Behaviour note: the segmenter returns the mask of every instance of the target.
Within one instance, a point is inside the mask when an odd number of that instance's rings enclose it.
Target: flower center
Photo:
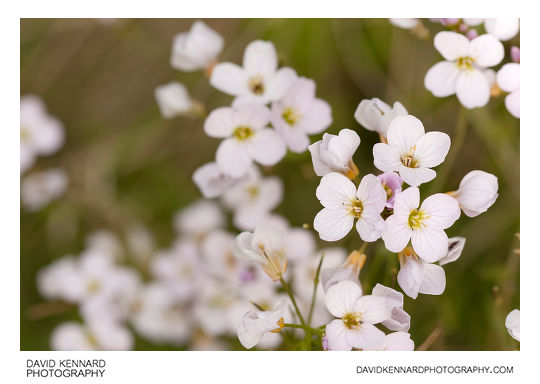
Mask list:
[[[295,125],[297,121],[301,118],[301,115],[297,113],[295,109],[289,107],[284,110],[282,116],[285,121],[290,125]]]
[[[423,210],[413,209],[410,214],[409,216],[408,223],[409,227],[415,230],[419,229],[423,226],[426,227],[426,225],[424,222],[428,217],[424,211]]]
[[[255,200],[258,196],[260,192],[258,187],[254,185],[253,186],[249,186],[247,189],[247,193],[249,196],[250,200]]]
[[[414,155],[416,149],[416,145],[412,146],[407,153],[402,155],[401,157],[401,161],[404,166],[411,168],[417,168],[418,166],[418,159],[415,158]]]
[[[348,329],[354,329],[358,328],[361,322],[361,314],[359,313],[347,313],[342,319],[345,325]]]
[[[265,87],[264,89],[263,78],[260,76],[255,76],[249,79],[249,89],[255,94],[260,95],[264,93]]]
[[[239,126],[234,130],[233,135],[236,139],[241,140],[245,140],[251,137],[254,133],[252,129],[248,126]]]
[[[101,289],[100,284],[98,280],[91,280],[87,285],[87,292],[92,294],[96,293]]]
[[[361,201],[357,199],[351,199],[351,201],[348,207],[349,213],[351,215],[356,218],[360,218],[362,214],[363,210],[363,206]]]
[[[20,137],[21,141],[26,141],[30,136],[29,131],[22,125],[21,124]]]
[[[460,57],[456,60],[456,64],[460,70],[472,70],[473,68],[473,64],[475,60],[472,58],[467,56],[465,57]]]

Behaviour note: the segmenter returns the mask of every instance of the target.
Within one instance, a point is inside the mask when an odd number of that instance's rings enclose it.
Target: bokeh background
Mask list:
[[[201,118],[181,117],[164,121],[153,96],[155,87],[175,79],[185,84],[194,98],[203,101],[208,110],[230,103],[232,98],[211,88],[202,72],[184,73],[172,69],[169,63],[173,35],[188,30],[194,20],[184,19],[99,20],[91,19],[21,19],[21,95],[32,93],[42,96],[51,114],[63,122],[66,132],[65,146],[53,156],[38,158],[33,171],[57,165],[68,172],[69,187],[62,199],[35,213],[21,208],[21,350],[48,350],[51,330],[62,321],[80,318],[76,307],[63,303],[46,303],[36,289],[36,272],[60,256],[82,252],[86,235],[97,229],[108,229],[119,234],[134,224],[144,225],[154,236],[157,248],[169,246],[175,236],[172,224],[173,214],[201,196],[190,177],[197,167],[213,159],[219,141],[204,135]],[[435,98],[424,88],[423,81],[427,69],[441,59],[430,41],[417,38],[408,31],[392,26],[387,19],[283,20],[205,19],[206,23],[225,37],[225,48],[219,60],[240,62],[245,45],[257,38],[274,42],[282,65],[292,66],[300,74],[317,81],[317,95],[332,105],[334,121],[328,132],[336,133],[343,128],[355,129],[363,140],[354,159],[362,174],[375,172],[371,148],[379,136],[362,128],[352,116],[361,99],[378,97],[389,103],[399,101],[425,124],[426,129],[447,132],[453,139],[452,151],[433,182],[421,186],[421,194],[456,190],[463,175],[477,168],[494,174],[499,178],[499,199],[487,212],[473,219],[463,216],[447,233],[468,238],[461,259],[445,267],[448,286],[441,296],[422,295],[416,300],[405,297],[405,308],[412,318],[410,333],[417,346],[436,330],[430,350],[512,350],[519,346],[508,334],[503,322],[510,309],[519,308],[519,186],[519,122],[505,110],[503,97],[491,99],[487,107],[464,112],[455,97]],[[320,179],[314,174],[308,153],[290,154],[267,173],[280,175],[285,185],[285,198],[276,211],[288,218],[293,226],[311,222],[321,207],[314,193]],[[398,260],[379,243],[368,247],[368,259],[362,273],[362,283],[368,292],[378,282],[396,288]],[[137,337],[135,349],[170,349],[170,346],[154,344]],[[360,245],[358,236],[349,236],[340,243],[351,250]],[[425,23],[434,35],[443,26]],[[507,53],[513,40],[504,44]]]

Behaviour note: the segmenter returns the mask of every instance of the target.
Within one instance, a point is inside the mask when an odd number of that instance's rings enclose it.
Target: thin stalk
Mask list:
[[[295,324],[289,323],[284,323],[284,328],[293,328],[302,329],[307,332],[310,333],[318,335],[318,336],[322,338],[323,330],[319,328],[314,328],[304,325]]]
[[[285,291],[286,291],[290,298],[292,302],[298,316],[303,327],[304,325],[305,327],[305,322],[302,316],[300,311],[293,294],[290,288],[283,278],[284,277],[280,276],[280,281]]]
[[[310,327],[313,314],[316,298],[317,291],[319,280],[320,272],[322,264],[324,257],[324,253],[325,252],[321,253],[321,257],[319,262],[318,265],[314,279],[314,285],[310,308],[307,323]]]

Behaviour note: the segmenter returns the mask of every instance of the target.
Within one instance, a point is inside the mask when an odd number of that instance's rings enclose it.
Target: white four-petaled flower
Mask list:
[[[286,67],[278,70],[278,58],[274,45],[270,42],[257,40],[250,43],[245,49],[243,59],[243,68],[233,63],[219,63],[214,67],[210,80],[210,84],[221,91],[231,95],[236,96],[233,105],[249,104],[253,103],[264,104],[278,100],[285,94],[297,77],[296,73],[293,69]]]
[[[483,71],[487,68],[494,66],[500,63],[504,55],[504,47],[493,35],[485,34],[470,40],[463,35],[455,32],[445,31],[439,33],[435,36],[434,43],[435,47],[441,54],[446,61],[439,62],[429,69],[424,79],[425,87],[437,97],[445,97],[455,94],[462,105],[469,109],[485,106],[489,100],[490,94],[490,87],[488,79]]]
[[[325,301],[326,306],[330,313],[338,318],[326,325],[326,335],[329,350],[351,350],[352,348],[363,349],[373,348],[382,344],[385,334],[373,325],[382,322],[390,318],[391,312],[386,299],[383,297],[370,295],[362,296],[362,291],[359,285],[348,280],[344,280],[330,287],[326,294]]]
[[[275,333],[280,332],[284,325],[284,317],[287,310],[288,304],[287,300],[282,300],[277,309],[273,311],[253,311],[246,313],[238,329],[238,339],[245,348],[250,349],[259,343],[267,332]]]
[[[286,146],[282,139],[275,130],[266,127],[270,121],[270,111],[266,107],[252,104],[238,107],[239,108],[223,107],[214,110],[205,121],[204,130],[209,136],[224,139],[220,144],[216,153],[216,161],[222,172],[233,177],[240,177],[245,175],[254,161],[264,165],[273,165],[283,158],[286,152]]]
[[[414,249],[418,256],[428,263],[437,261],[446,255],[448,248],[448,238],[444,230],[450,227],[460,217],[460,209],[457,201],[446,194],[439,193],[426,198],[420,207],[420,193],[418,188],[410,187],[396,196],[393,214],[386,221],[386,228],[382,234],[386,248],[393,252],[400,252],[405,248],[410,240]]]
[[[331,107],[326,101],[316,98],[315,93],[316,83],[311,79],[300,77],[290,86],[286,94],[280,100],[272,102],[272,123],[277,132],[282,136],[291,151],[300,153],[305,151],[309,144],[309,135],[317,134],[325,130],[331,124],[332,120]]]
[[[474,217],[486,211],[496,200],[498,196],[498,181],[496,176],[480,170],[475,170],[470,172],[463,178],[457,191],[448,193],[458,201],[461,208],[465,214],[470,217]]]
[[[388,126],[395,117],[408,115],[408,113],[401,103],[397,102],[391,108],[389,105],[377,98],[367,99],[361,101],[354,114],[355,119],[365,128],[369,130],[378,132],[381,136],[386,137],[387,135]]]
[[[346,177],[341,174],[333,172],[326,175],[322,178],[319,186],[316,191],[316,196],[324,207],[316,216],[314,220],[314,228],[322,239],[328,241],[335,241],[342,238],[352,229],[355,219],[357,219],[356,228],[362,240],[370,242],[377,240],[386,226],[380,214],[384,209],[386,202],[386,193],[376,176],[369,174],[363,177],[358,188]]]
[[[435,178],[436,172],[432,168],[443,162],[450,148],[450,139],[447,134],[435,131],[426,133],[422,124],[416,117],[410,115],[396,117],[390,124],[387,137],[388,143],[378,143],[373,146],[374,165],[383,172],[396,171],[404,182],[412,186],[418,186]]]
[[[442,267],[438,265],[426,262],[418,257],[414,250],[410,247],[406,247],[403,251],[399,253],[400,269],[397,276],[397,280],[404,293],[415,300],[419,293],[434,295],[440,295],[445,291],[446,281],[445,273]]]

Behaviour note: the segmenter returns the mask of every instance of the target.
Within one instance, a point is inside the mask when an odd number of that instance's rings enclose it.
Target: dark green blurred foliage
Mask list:
[[[48,350],[48,339],[53,326],[65,320],[79,318],[75,307],[46,307],[35,286],[36,272],[51,261],[67,254],[78,254],[84,247],[84,238],[90,231],[103,228],[119,233],[132,223],[142,223],[151,231],[160,247],[168,247],[173,239],[172,214],[201,196],[190,177],[197,167],[213,159],[218,140],[207,137],[202,130],[203,119],[186,117],[166,121],[160,116],[153,94],[155,87],[175,79],[187,85],[193,97],[203,102],[209,110],[230,103],[231,98],[210,87],[203,73],[180,73],[169,66],[172,36],[189,28],[193,20],[153,19],[119,19],[109,24],[90,19],[37,20],[21,20],[21,94],[35,93],[43,97],[51,114],[58,117],[66,126],[66,145],[55,155],[37,160],[34,170],[57,165],[67,170],[71,182],[65,198],[34,214],[21,209],[21,350]],[[389,103],[399,101],[430,130],[448,132],[454,143],[459,118],[466,122],[462,144],[457,151],[452,165],[447,161],[437,168],[438,178],[421,188],[422,199],[432,193],[456,190],[462,177],[470,170],[481,169],[499,177],[499,198],[488,212],[472,219],[463,215],[447,234],[467,237],[467,244],[460,260],[445,267],[447,283],[443,296],[420,295],[416,301],[406,297],[405,308],[412,318],[410,334],[418,347],[433,331],[438,334],[430,350],[513,350],[519,344],[509,336],[503,323],[509,311],[519,307],[519,214],[519,122],[505,110],[503,97],[492,99],[486,108],[463,112],[455,97],[435,98],[422,85],[426,70],[441,58],[430,41],[420,40],[407,31],[391,26],[387,19],[303,20],[205,20],[224,37],[226,44],[220,60],[240,63],[245,45],[256,38],[273,41],[282,63],[317,81],[317,95],[332,104],[334,121],[328,132],[336,133],[343,128],[356,129],[362,140],[355,159],[361,174],[376,173],[371,150],[379,135],[361,128],[352,116],[361,99],[378,97]],[[293,225],[310,224],[321,207],[314,194],[319,180],[313,171],[309,153],[289,155],[279,164],[266,172],[279,175],[285,183],[285,199],[276,211],[288,218]],[[360,276],[366,293],[378,282],[398,289],[396,278],[399,262],[380,242],[367,246],[368,259]],[[361,243],[353,231],[341,244],[352,250]],[[166,346],[154,345],[137,338],[136,349],[172,349]],[[433,34],[444,27],[425,22]],[[505,43],[506,58],[511,44]],[[320,247],[330,245],[319,240]]]

